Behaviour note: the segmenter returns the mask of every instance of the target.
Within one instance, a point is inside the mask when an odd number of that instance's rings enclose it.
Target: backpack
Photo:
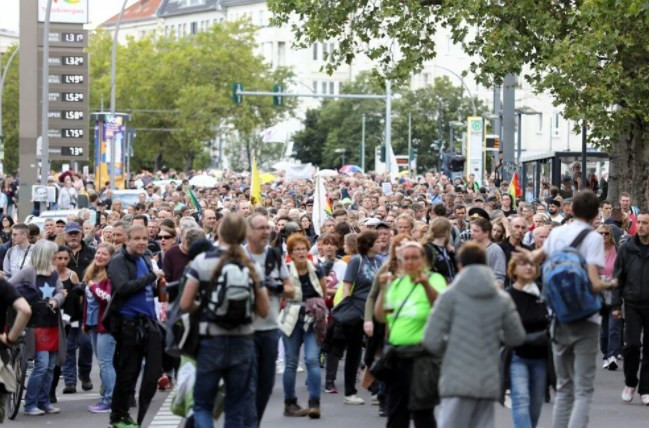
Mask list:
[[[593,229],[586,229],[581,232],[569,246],[553,252],[543,265],[543,296],[547,303],[561,323],[569,324],[585,319],[600,311],[601,307],[600,297],[592,292],[591,285],[587,270],[586,263],[578,248],[582,242]]]
[[[209,321],[229,330],[252,322],[253,318],[255,299],[255,284],[247,267],[237,262],[231,261],[225,263],[218,274],[211,280],[206,296],[205,313]]]
[[[438,257],[438,252],[434,245],[431,243],[427,243],[429,244],[424,245],[424,248],[428,264],[430,268],[431,272],[437,272],[437,268],[436,265]]]

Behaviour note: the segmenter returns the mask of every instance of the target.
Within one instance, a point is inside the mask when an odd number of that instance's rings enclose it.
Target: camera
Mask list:
[[[268,289],[269,293],[282,294],[283,294],[284,290],[284,285],[283,281],[279,278],[268,277],[264,279],[264,284],[267,289]]]

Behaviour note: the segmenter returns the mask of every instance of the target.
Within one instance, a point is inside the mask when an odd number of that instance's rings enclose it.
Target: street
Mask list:
[[[366,400],[366,404],[358,406],[344,405],[342,393],[333,395],[322,393],[322,420],[309,420],[301,418],[287,418],[283,416],[283,404],[281,376],[277,375],[275,389],[264,418],[263,427],[303,427],[309,424],[341,428],[356,428],[360,426],[379,426],[385,424],[385,419],[378,417],[378,407],[369,405],[370,395],[365,391],[360,391],[359,395]],[[648,426],[649,409],[640,405],[637,394],[632,404],[628,405],[623,404],[620,398],[622,386],[622,371],[611,372],[598,369],[593,403],[591,409],[590,428],[607,428],[623,424],[625,428],[639,428]],[[61,409],[62,413],[58,415],[35,417],[29,417],[19,414],[15,421],[6,421],[11,426],[33,427],[37,423],[41,426],[56,428],[71,428],[102,427],[108,425],[108,414],[92,414],[87,411],[87,406],[95,402],[98,397],[97,389],[99,384],[98,370],[95,365],[92,374],[95,391],[66,395],[59,394],[59,403],[55,405]],[[152,403],[143,427],[169,428],[182,427],[168,409],[171,393],[157,393]],[[512,427],[511,414],[509,410],[496,404],[496,427]],[[306,405],[307,395],[304,373],[299,373],[297,384],[297,392],[300,404]],[[545,404],[542,413],[539,428],[551,428],[552,404]],[[343,374],[341,369],[336,386],[342,388]],[[132,408],[131,416],[135,417],[136,413]]]

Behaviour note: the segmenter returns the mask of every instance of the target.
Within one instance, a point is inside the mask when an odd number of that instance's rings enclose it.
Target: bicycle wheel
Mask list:
[[[24,351],[23,345],[18,345],[13,351],[12,363],[15,370],[17,383],[16,392],[11,394],[8,403],[8,419],[14,420],[20,410],[20,406],[25,387],[25,383],[27,368],[27,360]]]

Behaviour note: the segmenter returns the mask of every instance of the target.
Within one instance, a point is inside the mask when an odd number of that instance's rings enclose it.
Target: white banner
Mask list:
[[[287,165],[285,171],[285,180],[289,182],[299,180],[309,180],[313,178],[313,167],[311,163],[306,164],[299,164]]]
[[[324,208],[327,206],[326,194],[326,190],[324,184],[324,180],[320,175],[316,175],[314,198],[313,213],[312,215],[314,230],[317,235],[321,235],[321,227],[324,223],[328,216]]]
[[[88,0],[53,0],[50,12],[50,23],[56,23],[84,24],[88,23]],[[38,22],[44,22],[45,20],[48,0],[38,0]]]

